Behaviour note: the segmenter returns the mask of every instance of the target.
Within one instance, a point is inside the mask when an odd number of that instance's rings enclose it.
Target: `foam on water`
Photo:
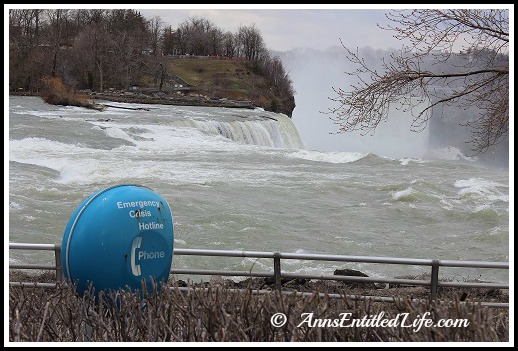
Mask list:
[[[417,191],[411,187],[401,191],[394,192],[392,193],[392,197],[394,200],[406,202],[417,201],[419,200],[422,194],[421,192]]]
[[[460,188],[459,195],[463,196],[472,197],[478,200],[483,200],[493,202],[498,201],[509,202],[509,195],[501,192],[503,191],[498,188],[502,188],[508,191],[509,186],[506,184],[502,184],[500,183],[479,178],[471,178],[467,180],[459,180],[455,182],[455,187]]]
[[[468,157],[463,154],[460,149],[452,146],[443,148],[435,149],[429,149],[426,155],[426,158],[442,160],[460,160],[474,162],[477,160],[477,157]]]
[[[324,152],[309,150],[302,150],[294,152],[287,155],[289,157],[319,162],[338,163],[349,163],[357,161],[364,158],[369,155],[365,153],[351,152]]]

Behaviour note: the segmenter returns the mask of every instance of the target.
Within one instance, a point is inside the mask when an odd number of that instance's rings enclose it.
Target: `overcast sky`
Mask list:
[[[294,48],[305,47],[324,50],[332,46],[340,45],[340,38],[349,48],[370,46],[376,49],[400,48],[402,43],[393,38],[393,32],[381,29],[377,25],[385,26],[390,23],[384,15],[391,9],[416,8],[450,8],[512,8],[513,5],[505,4],[474,5],[470,4],[455,5],[411,4],[413,5],[377,4],[360,5],[356,4],[342,4],[276,5],[272,4],[260,5],[255,4],[247,5],[220,5],[216,4],[202,5],[185,4],[187,5],[128,5],[137,10],[148,19],[159,16],[165,25],[171,25],[174,29],[182,22],[194,16],[210,20],[219,28],[225,31],[235,32],[242,25],[255,25],[259,30],[268,49],[278,51],[287,51]]]
[[[287,51],[294,48],[301,48],[306,47],[324,50],[332,46],[340,45],[340,38],[351,47],[368,45],[378,48],[386,49],[392,47],[399,47],[399,43],[393,38],[392,34],[378,28],[377,24],[386,24],[385,9],[371,9],[347,8],[343,5],[334,5],[335,8],[309,8],[303,9],[290,5],[292,7],[266,8],[264,4],[262,8],[248,9],[207,9],[177,8],[161,9],[141,8],[135,7],[142,15],[148,19],[159,16],[165,25],[170,25],[174,28],[191,17],[197,17],[207,19],[223,31],[230,31],[234,33],[241,26],[255,25],[259,30],[268,49],[278,51]]]

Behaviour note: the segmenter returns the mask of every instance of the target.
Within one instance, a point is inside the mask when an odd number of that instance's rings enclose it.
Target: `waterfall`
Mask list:
[[[220,135],[233,141],[244,144],[251,144],[278,148],[299,149],[304,149],[303,142],[295,125],[289,117],[283,114],[266,112],[259,109],[252,115],[246,113],[224,117],[187,119],[182,121],[176,121],[174,124],[195,128],[206,134],[215,135]]]

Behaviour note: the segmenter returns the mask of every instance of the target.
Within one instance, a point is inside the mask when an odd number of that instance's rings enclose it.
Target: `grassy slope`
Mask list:
[[[257,106],[263,107],[264,109],[284,113],[290,116],[294,106],[290,106],[290,100],[286,97],[280,96],[273,85],[269,83],[266,79],[252,70],[249,63],[245,61],[235,60],[220,60],[208,59],[169,59],[167,66],[167,71],[170,75],[177,76],[193,87],[197,93],[208,96],[212,98],[226,98],[232,100],[250,100]]]

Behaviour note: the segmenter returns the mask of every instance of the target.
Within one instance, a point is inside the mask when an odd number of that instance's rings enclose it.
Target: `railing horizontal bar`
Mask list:
[[[319,293],[317,294],[322,297],[327,296],[331,298],[343,298],[345,297],[354,300],[367,300],[379,302],[391,302],[407,300],[405,298],[391,297],[378,296],[356,295],[348,295],[332,293]],[[318,293],[291,291],[283,290],[285,291],[280,292],[284,295],[297,296],[306,296],[311,297]],[[169,289],[175,290],[177,289],[182,292],[187,292],[201,289],[205,290],[209,288],[177,287],[172,287]],[[257,294],[269,294],[274,293],[274,290],[260,289],[251,289],[252,293]],[[234,292],[247,292],[249,289],[229,289],[229,291]],[[412,301],[421,300],[419,299],[412,299]],[[423,299],[422,301],[427,301]]]
[[[421,280],[399,279],[387,279],[383,278],[363,277],[352,276],[336,275],[305,275],[294,273],[283,272],[282,277],[292,278],[307,279],[327,280],[348,281],[354,282],[373,283],[385,283],[407,285],[416,285],[429,286],[431,281],[427,280]]]
[[[43,244],[23,243],[9,243],[9,249],[17,249],[38,250],[46,250],[53,251],[59,245],[53,244]]]
[[[190,274],[197,275],[230,276],[241,276],[264,277],[272,277],[275,275],[270,272],[261,272],[239,271],[230,271],[208,270],[202,270],[180,269],[172,269],[171,272],[173,274]]]
[[[353,300],[367,300],[375,302],[399,302],[408,301],[408,298],[381,296],[353,295],[349,295],[332,293],[318,293],[319,296],[323,297],[327,296],[334,299],[347,298]],[[466,301],[458,303],[463,304],[471,303],[474,304],[479,304],[483,307],[502,308],[509,308],[509,303],[483,302]],[[299,296],[305,296],[312,297],[317,293],[308,292],[282,291],[282,295]],[[177,287],[169,287],[173,290],[178,290],[181,292],[187,292],[201,289],[206,290],[209,288]],[[261,289],[263,290],[252,289],[252,294],[270,294],[276,292],[273,290]],[[411,302],[425,302],[429,299],[421,299],[411,298]],[[245,292],[249,289],[228,289],[233,292]]]
[[[432,265],[432,259],[419,259],[405,258],[383,257],[361,256],[334,255],[318,254],[311,254],[289,253],[280,253],[280,257],[284,259],[316,260],[350,262],[375,263],[394,264],[417,265]]]
[[[34,269],[51,270],[55,270],[58,268],[54,265],[50,265],[32,264],[10,264],[9,267],[11,269]]]
[[[445,287],[466,288],[480,288],[501,289],[509,289],[509,284],[490,283],[486,283],[480,282],[482,283],[470,282],[439,282],[439,287]]]
[[[177,255],[185,255],[208,256],[213,256],[236,257],[243,257],[266,258],[273,258],[275,253],[271,252],[249,251],[227,250],[221,250],[199,249],[174,249],[173,253]]]
[[[282,278],[305,279],[329,280],[371,283],[383,283],[413,286],[430,286],[430,280],[399,279],[391,279],[367,277],[363,277],[336,275],[311,275],[294,273],[282,272]],[[262,272],[236,271],[199,270],[183,269],[175,269],[171,270],[172,274],[198,275],[229,276],[240,276],[244,277],[248,276],[259,277],[273,277],[274,273]],[[505,289],[509,289],[509,284],[487,283],[450,282],[439,281],[439,287],[474,288],[484,288]]]
[[[9,286],[17,287],[21,287],[40,288],[48,288],[53,289],[57,287],[57,283],[46,283],[28,282],[9,282]]]
[[[353,256],[341,255],[313,254],[295,253],[280,253],[280,257],[286,259],[315,260],[320,260],[350,262],[376,263],[395,264],[422,265],[431,265],[433,260],[429,259],[398,258],[390,257]],[[181,255],[217,256],[232,257],[274,258],[274,252],[251,251],[225,250],[197,249],[174,249],[174,254]],[[505,262],[466,261],[449,260],[440,260],[439,266],[460,267],[486,268],[509,269],[509,263]],[[59,245],[53,244],[12,243],[9,243],[9,249],[47,250],[54,250]]]
[[[431,266],[433,259],[421,259],[407,258],[385,257],[359,256],[338,255],[316,254],[292,253],[286,253],[280,252],[280,258],[287,259],[312,260],[338,261],[345,262],[379,263],[390,264],[420,265]],[[274,258],[275,252],[249,251],[227,250],[199,249],[174,249],[173,252],[178,255],[214,256],[235,257],[272,258]],[[451,260],[439,260],[439,266],[460,267],[509,269],[509,263],[505,262],[468,261]]]
[[[487,302],[480,302],[480,304],[482,307],[497,308],[509,308],[509,303],[505,303]]]
[[[420,265],[431,265],[432,261],[431,259],[413,259],[403,258],[381,257],[359,256],[334,255],[318,254],[281,253],[280,253],[280,258],[289,259],[312,260],[322,260],[333,261],[354,262],[377,263],[399,264]],[[243,257],[266,258],[274,258],[275,252],[246,251],[228,250],[192,249],[174,249],[174,254],[181,255],[217,256],[232,257]]]
[[[431,281],[427,280],[394,279],[375,278],[337,275],[311,275],[285,272],[281,274],[283,278],[328,280],[375,283],[386,283],[418,286],[416,285],[429,286]],[[273,277],[274,273],[262,272],[236,271],[199,270],[183,269],[174,269],[170,271],[173,274],[212,275],[229,276],[240,276],[244,277],[248,276],[259,277]]]
[[[447,260],[440,260],[440,266],[447,267],[460,267],[483,268],[488,268],[505,269],[509,269],[509,262],[497,262],[475,261],[469,261]]]

